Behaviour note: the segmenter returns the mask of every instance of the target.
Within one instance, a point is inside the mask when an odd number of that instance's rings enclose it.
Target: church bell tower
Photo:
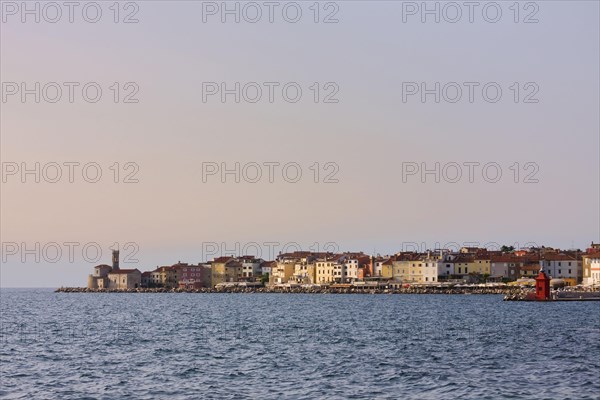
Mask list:
[[[119,269],[119,250],[113,250],[112,253],[112,270],[114,271],[118,271]]]

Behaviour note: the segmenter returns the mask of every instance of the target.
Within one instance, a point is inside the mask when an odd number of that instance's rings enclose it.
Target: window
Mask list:
[[[570,270],[569,268],[568,273],[571,274],[571,269]]]
[[[561,269],[559,269],[558,272],[558,274],[561,274]]]

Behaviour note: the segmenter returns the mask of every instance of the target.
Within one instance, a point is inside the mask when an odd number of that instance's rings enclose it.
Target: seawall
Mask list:
[[[293,288],[271,287],[236,287],[229,287],[189,289],[175,288],[171,289],[167,288],[141,288],[121,290],[115,289],[94,289],[71,287],[61,287],[54,292],[69,293],[278,293],[301,294],[463,294],[467,295],[474,294],[511,294],[519,291],[521,289],[508,288],[413,288],[392,289],[376,288]]]

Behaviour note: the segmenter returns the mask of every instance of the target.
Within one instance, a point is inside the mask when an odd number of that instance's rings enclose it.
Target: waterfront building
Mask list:
[[[272,274],[270,277],[270,283],[277,284],[282,284],[287,283],[292,277],[294,273],[295,269],[295,263],[287,262],[277,262],[276,267],[272,270]]]
[[[422,259],[420,255],[417,255],[415,260],[410,261],[409,276],[409,282],[420,283],[424,282],[423,265]]]
[[[600,251],[594,252],[583,255],[582,260],[582,284],[589,286],[600,286]]]
[[[392,256],[379,263],[377,267],[377,272],[376,276],[381,278],[390,280],[394,278],[393,266],[394,256]]]
[[[178,287],[185,289],[197,289],[212,286],[211,277],[211,266],[207,264],[199,264],[197,265],[182,265],[179,271]]]
[[[173,273],[171,270],[171,266],[162,266],[157,268],[151,272],[150,277],[150,286],[155,287],[173,287],[174,280]]]
[[[396,254],[390,258],[391,264],[391,271],[385,275],[395,282],[409,283],[414,282],[415,270],[417,263],[421,263],[421,256],[414,252],[402,252]],[[387,272],[386,270],[381,272]]]
[[[166,287],[171,288],[179,287],[179,282],[181,278],[181,272],[183,268],[188,267],[188,263],[183,263],[179,262],[166,269]]]
[[[335,261],[333,268],[333,282],[342,284],[349,283],[348,273],[347,271],[346,262],[349,256],[345,254],[341,254],[335,256],[331,259]]]
[[[314,268],[310,268],[310,263],[315,257],[309,252],[296,252],[281,254],[277,257],[276,267],[278,271],[275,271],[276,278],[273,283],[297,283],[306,284],[314,282]],[[293,265],[293,270],[290,277],[289,273],[292,268],[291,265]]]
[[[443,263],[449,251],[445,250],[438,249],[433,251],[427,251],[427,253],[421,255],[420,259],[423,265],[423,281],[426,283],[435,282],[439,282],[439,271],[443,269],[441,264]]]
[[[343,275],[345,275],[345,270],[344,259],[342,255],[332,255],[318,258],[315,263],[315,268],[316,284],[328,284],[336,282],[336,277],[339,280],[343,279]]]
[[[151,276],[152,272],[150,271],[146,271],[142,273],[141,278],[141,286],[145,288],[151,287],[152,286],[151,281]]]
[[[109,272],[112,270],[111,266],[105,264],[101,264],[94,267],[94,273],[88,276],[88,283],[87,287],[90,289],[99,289],[107,287],[107,280]]]
[[[264,275],[268,274],[270,277],[272,274],[272,270],[275,266],[276,268],[277,262],[275,261],[263,261],[265,262],[261,263],[261,274]]]
[[[538,275],[540,268],[540,264],[538,263],[525,263],[519,266],[519,276],[521,279],[526,278],[533,279]]]
[[[348,282],[354,282],[358,280],[359,261],[357,257],[349,257],[345,262],[345,266],[346,274]]]
[[[112,266],[104,264],[98,265],[94,267],[93,274],[88,276],[88,283],[87,287],[90,289],[103,289],[109,287],[109,280],[108,276],[110,272],[115,272],[119,270],[119,250],[112,250]]]
[[[491,256],[485,252],[481,252],[483,253],[478,253],[475,257],[473,261],[472,268],[472,273],[483,275],[487,275],[487,276],[491,275]]]
[[[315,263],[303,262],[300,260],[295,263],[293,276],[291,280],[297,283],[308,284],[312,284],[316,282],[316,272]]]
[[[490,278],[493,280],[503,280],[501,279],[516,280],[518,277],[518,272],[521,265],[521,260],[516,256],[512,254],[505,254],[497,256],[492,256],[490,260]]]
[[[456,253],[448,253],[444,255],[443,259],[438,262],[438,273],[439,279],[448,280],[460,280],[473,283],[480,281],[486,276],[483,275],[490,275],[491,269],[490,256],[488,252],[478,249],[477,253],[463,251]],[[462,248],[464,249],[472,249],[474,248]]]
[[[360,274],[359,271],[369,267],[371,263],[371,257],[362,253],[356,254],[345,254],[349,257],[345,260],[346,274],[347,282],[351,283],[360,280],[364,280],[364,271],[362,277],[359,277]]]
[[[387,262],[389,258],[390,257],[383,257],[379,255],[378,254],[375,258],[374,256],[373,262],[372,277],[383,277],[383,263]]]
[[[470,273],[473,269],[474,260],[474,256],[470,254],[462,253],[460,254],[456,254],[453,259],[454,265],[454,273],[457,277],[461,277],[463,278]]]
[[[437,268],[438,280],[448,280],[452,278],[455,274],[455,268],[452,254],[448,253],[444,253],[443,255],[437,263]]]
[[[305,274],[308,275],[308,263],[313,256],[311,252],[305,251],[298,251],[290,253],[280,253],[271,268],[271,273],[269,277],[269,284],[284,284],[290,282],[297,283],[304,280]],[[303,271],[303,266],[306,266],[306,271]]]
[[[166,274],[162,272],[161,273],[161,268],[166,268],[164,267],[157,267],[155,270],[151,271],[150,276],[150,282],[149,286],[152,287],[163,287],[166,279]]]
[[[126,289],[133,289],[141,287],[141,272],[137,269],[120,269],[112,271],[108,274],[108,289],[117,289],[121,290]]]
[[[422,278],[423,278],[422,282],[426,283],[437,282],[438,280],[438,269],[437,260],[435,261],[424,258],[421,261],[423,266],[422,269]]]
[[[490,271],[491,279],[496,280],[506,279],[504,280],[514,281],[521,277],[533,277],[539,270],[539,256],[537,252],[529,251],[514,251],[514,252],[497,255],[492,255],[490,259]]]
[[[548,252],[540,258],[539,267],[543,267],[544,271],[553,279],[562,279],[570,285],[576,285],[581,279],[581,272],[582,268],[581,261],[576,258],[578,257],[568,254],[555,252],[551,253]]]
[[[242,256],[237,260],[241,263],[241,265],[242,274],[241,279],[248,281],[254,281],[262,275],[262,265],[265,261],[260,258],[256,258],[255,256],[248,255]]]
[[[223,256],[213,260],[211,270],[212,277],[211,281],[211,285],[215,286],[220,283],[231,282],[238,282],[242,276],[241,274],[242,270],[242,264],[238,260],[233,257]]]

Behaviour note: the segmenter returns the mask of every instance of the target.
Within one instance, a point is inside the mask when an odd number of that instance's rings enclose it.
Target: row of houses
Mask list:
[[[252,256],[233,257],[220,257],[207,263],[191,264],[179,262],[170,266],[159,266],[151,271],[142,272],[137,269],[119,269],[119,251],[113,251],[113,266],[104,264],[94,267],[94,271],[88,278],[88,288],[95,289],[124,289],[147,288],[172,288],[195,289],[215,286],[220,283],[246,281],[253,282],[260,279],[264,274],[268,275],[274,262],[268,262]]]
[[[136,269],[119,269],[118,251],[113,252],[113,266],[103,265],[96,266],[88,279],[88,288],[131,289],[141,287],[158,287],[194,289],[238,282],[251,282],[271,285],[292,284],[354,284],[367,281],[382,281],[399,284],[424,284],[455,281],[472,283],[476,282],[501,281],[506,282],[535,277],[542,267],[552,279],[561,279],[568,285],[600,285],[600,244],[593,244],[584,252],[577,250],[566,251],[544,247],[515,251],[492,251],[482,248],[463,247],[458,251],[443,249],[423,253],[411,252],[400,252],[389,256],[369,255],[362,252],[350,252],[340,253],[299,251],[280,254],[271,262],[252,256],[222,256],[208,262],[196,264],[179,263],[169,266],[163,266],[143,273]]]
[[[270,282],[275,284],[288,283],[321,284],[344,283],[353,283],[368,280],[384,280],[405,283],[429,283],[453,281],[473,282],[490,281],[513,281],[520,278],[535,277],[542,267],[552,278],[564,280],[567,284],[574,285],[581,283],[590,284],[600,284],[600,250],[583,253],[578,251],[563,251],[552,249],[530,249],[526,251],[509,252],[493,251],[476,248],[463,248],[456,252],[445,250],[430,251],[426,253],[402,252],[389,256],[369,256],[362,253],[352,253],[321,255],[312,254],[308,255],[292,253],[279,256]]]

